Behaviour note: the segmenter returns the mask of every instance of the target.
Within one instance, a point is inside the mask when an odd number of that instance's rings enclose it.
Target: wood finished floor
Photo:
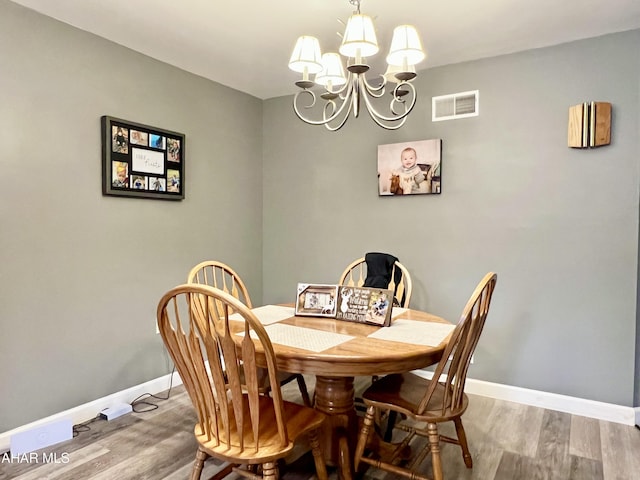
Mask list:
[[[633,427],[472,395],[469,407],[463,418],[474,463],[473,469],[466,469],[458,446],[442,444],[444,479],[488,480],[640,480],[640,430]],[[164,401],[153,400],[160,408],[146,413],[133,413],[110,422],[99,420],[90,425],[90,430],[78,434],[76,438],[45,450],[47,455],[56,454],[59,461],[63,461],[68,453],[68,463],[43,463],[41,454],[38,463],[0,463],[0,480],[85,480],[175,480],[188,479],[196,449],[193,428],[195,417],[190,401],[183,387],[172,389],[170,400]],[[284,480],[307,480],[315,477],[312,463],[306,454],[286,468],[280,477]],[[364,480],[399,480],[397,476],[370,469],[364,474]],[[284,388],[285,397],[298,402],[300,398],[294,382]],[[203,471],[202,479],[208,478],[222,466],[210,460]],[[421,467],[424,473],[431,475],[430,459],[426,459]],[[445,424],[441,430],[443,434],[452,434],[454,430]],[[337,480],[336,471],[330,468],[330,480]],[[313,388],[313,379],[308,377],[308,382]],[[242,478],[233,473],[229,478]]]

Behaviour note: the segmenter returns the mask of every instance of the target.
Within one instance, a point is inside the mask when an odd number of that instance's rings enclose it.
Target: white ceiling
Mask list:
[[[337,50],[340,40],[336,32],[344,30],[336,19],[346,20],[354,9],[348,0],[240,0],[13,0],[14,2],[157,59],[263,99],[295,93],[297,75],[286,67],[297,36],[307,34],[319,37],[323,51]],[[428,59],[417,67],[422,69],[561,43],[640,27],[640,0],[362,0],[361,11],[374,17],[381,49],[378,57],[385,57],[393,27],[399,24],[411,23],[417,26],[428,54]]]

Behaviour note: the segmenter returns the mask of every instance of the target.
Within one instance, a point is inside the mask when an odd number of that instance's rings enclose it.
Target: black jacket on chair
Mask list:
[[[365,260],[367,267],[367,274],[363,286],[375,288],[388,288],[391,281],[395,262],[399,259],[392,255],[384,253],[370,252],[365,255]],[[402,277],[402,273],[400,269],[395,269],[394,284],[397,285]],[[394,304],[399,303],[395,296],[394,290]]]

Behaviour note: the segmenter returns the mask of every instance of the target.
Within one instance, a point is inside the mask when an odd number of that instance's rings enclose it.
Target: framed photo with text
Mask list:
[[[336,319],[388,327],[391,323],[391,317],[393,297],[393,291],[386,289],[362,287],[344,286],[340,286],[338,296],[339,302],[339,306],[336,313]]]
[[[103,115],[101,119],[102,139],[103,195],[107,195],[175,200],[182,200],[185,196],[184,186],[185,166],[185,135],[180,133]]]

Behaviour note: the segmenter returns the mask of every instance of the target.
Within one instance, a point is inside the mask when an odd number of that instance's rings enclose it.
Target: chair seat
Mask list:
[[[363,399],[367,405],[373,404],[380,408],[393,410],[406,415],[417,421],[431,422],[435,421],[440,422],[449,420],[462,415],[468,406],[468,397],[463,393],[463,399],[459,408],[452,410],[449,404],[443,412],[442,408],[445,391],[444,385],[439,383],[430,399],[426,409],[422,415],[418,415],[418,410],[420,403],[424,398],[424,394],[431,381],[412,373],[388,374],[372,384],[363,394]]]
[[[252,464],[260,464],[282,458],[284,453],[292,449],[297,438],[302,435],[321,426],[325,418],[324,414],[304,406],[295,403],[283,401],[283,411],[289,442],[286,446],[280,444],[280,437],[277,430],[277,422],[272,398],[267,396],[259,396],[260,424],[259,450],[255,445],[250,422],[244,422],[244,432],[240,436],[237,430],[235,417],[230,417],[230,442],[226,441],[225,431],[220,415],[218,419],[218,431],[220,435],[220,441],[214,438],[207,438],[200,424],[196,424],[194,431],[197,440],[209,455],[225,458],[229,461]],[[246,418],[250,415],[246,394],[243,414]],[[244,446],[240,447],[240,438],[243,438]],[[214,432],[215,427],[211,427]]]

